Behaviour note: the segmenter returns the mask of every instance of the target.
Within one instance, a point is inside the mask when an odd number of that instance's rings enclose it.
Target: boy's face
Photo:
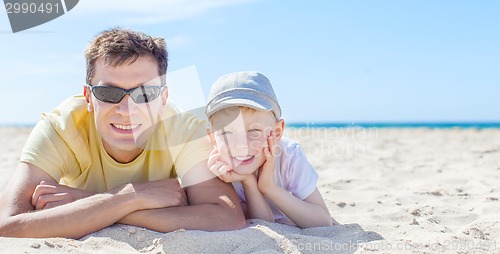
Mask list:
[[[121,162],[130,156],[132,158],[142,152],[148,139],[152,132],[154,125],[158,119],[167,97],[166,89],[163,90],[159,97],[147,103],[135,103],[129,95],[125,95],[120,102],[115,104],[101,101],[93,95],[86,88],[85,93],[87,101],[89,107],[89,111],[93,111],[97,131],[102,139],[104,148],[112,157]],[[102,59],[98,59],[95,63],[95,75],[90,85],[95,86],[111,86],[126,89],[131,89],[142,85],[147,86],[161,86],[161,81],[158,75],[158,69],[156,61],[152,58],[146,57],[141,57],[132,63],[125,63],[121,65],[113,67],[106,65]]]
[[[239,174],[248,174],[252,173],[260,167],[266,160],[263,151],[268,146],[267,139],[272,131],[279,134],[278,138],[281,138],[282,128],[282,120],[278,121],[271,112],[259,111],[243,107],[233,107],[222,110],[213,116],[212,123],[215,131],[214,136],[215,146],[221,155],[221,159],[232,167],[235,172]],[[280,130],[276,131],[277,127]]]

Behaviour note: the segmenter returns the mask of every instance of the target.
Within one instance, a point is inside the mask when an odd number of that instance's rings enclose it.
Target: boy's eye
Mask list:
[[[247,136],[251,138],[260,138],[262,135],[262,130],[258,129],[251,129],[247,131]]]

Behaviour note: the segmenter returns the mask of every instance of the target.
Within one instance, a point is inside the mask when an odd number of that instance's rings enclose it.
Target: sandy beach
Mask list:
[[[287,129],[286,135],[299,141],[321,177],[318,185],[332,215],[341,225],[329,227],[303,229],[257,220],[249,220],[247,229],[228,232],[208,232],[192,230],[180,230],[166,234],[135,227],[117,224],[77,240],[60,238],[32,239],[0,238],[0,252],[5,253],[253,253],[434,253],[500,253],[500,129],[386,129],[364,128],[324,129],[304,128],[300,129]],[[31,129],[22,127],[0,127],[0,190],[2,190],[15,169],[23,146]]]

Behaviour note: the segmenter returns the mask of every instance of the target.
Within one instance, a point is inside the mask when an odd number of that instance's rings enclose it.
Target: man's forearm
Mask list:
[[[170,232],[179,229],[187,229],[213,231],[230,230],[240,229],[246,226],[246,221],[237,196],[232,186],[219,180],[215,175],[211,174],[207,167],[207,161],[202,161],[189,170],[182,178],[182,181],[187,199],[187,204],[168,204],[152,209],[145,208],[135,211],[117,222],[120,223],[138,226],[161,232]],[[152,200],[157,200],[166,195],[164,191],[156,194]]]
[[[231,208],[225,204],[200,204],[196,205],[177,207],[172,207],[157,209],[142,210],[136,211],[122,218],[118,223],[143,227],[160,232],[169,232],[181,229],[201,230],[210,231],[217,231],[236,230],[245,227],[246,223],[242,217],[242,213],[235,208]]]
[[[162,180],[140,183],[130,183],[115,188],[105,193],[98,194],[53,208],[33,211],[34,207],[28,195],[29,191],[19,197],[7,198],[9,193],[1,193],[0,201],[17,205],[6,206],[6,209],[0,210],[0,236],[25,237],[65,237],[78,238],[113,224],[125,216],[137,210],[160,208],[187,205],[186,195],[176,179],[170,178]],[[21,208],[12,209],[17,206]]]
[[[35,238],[48,237],[56,237],[79,238],[85,235],[96,231],[113,224],[121,218],[135,210],[130,194],[122,191],[116,191],[113,193],[106,193],[98,194],[64,205],[49,209],[19,214],[7,217],[0,222],[0,235],[8,237],[31,237]]]

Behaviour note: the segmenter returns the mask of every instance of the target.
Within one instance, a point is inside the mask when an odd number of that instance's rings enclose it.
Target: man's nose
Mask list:
[[[130,115],[134,114],[137,109],[137,105],[136,104],[129,95],[125,95],[119,103],[118,102],[117,109],[117,113],[125,115]]]

